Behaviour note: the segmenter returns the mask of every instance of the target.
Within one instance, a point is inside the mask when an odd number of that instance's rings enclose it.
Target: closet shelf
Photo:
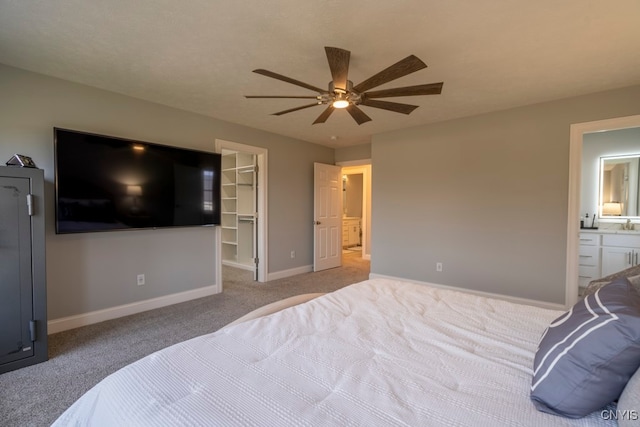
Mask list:
[[[222,240],[224,244],[222,250],[222,259],[224,264],[236,267],[241,264],[245,267],[250,266],[255,269],[254,254],[254,242],[256,219],[255,213],[256,207],[256,180],[255,155],[248,153],[237,152],[232,150],[223,150],[222,156],[223,172],[222,200],[223,204],[222,227]]]

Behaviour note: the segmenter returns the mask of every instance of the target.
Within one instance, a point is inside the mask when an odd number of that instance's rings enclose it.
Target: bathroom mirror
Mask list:
[[[633,155],[600,157],[600,184],[599,207],[601,218],[639,218],[639,213],[638,204],[640,199],[639,194],[639,182],[640,154]]]

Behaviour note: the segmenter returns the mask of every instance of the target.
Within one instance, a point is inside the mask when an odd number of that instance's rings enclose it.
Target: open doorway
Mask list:
[[[354,253],[354,255],[362,256],[362,250],[363,230],[362,226],[363,212],[363,173],[343,173],[342,180],[343,214],[342,250],[344,255]]]
[[[266,206],[267,206],[266,181],[267,149],[216,139],[216,151],[222,155],[221,200],[222,205],[221,222],[218,233],[218,259],[219,283],[224,284],[225,280],[234,280],[240,277],[244,280],[249,279],[265,283],[267,275]]]
[[[585,267],[579,262],[582,255],[581,248],[581,232],[579,221],[581,215],[586,209],[582,202],[589,203],[587,199],[592,198],[588,209],[590,213],[597,212],[599,203],[597,195],[599,188],[596,183],[589,184],[588,178],[583,184],[583,178],[590,176],[587,170],[583,175],[583,146],[586,135],[592,134],[640,127],[640,115],[631,116],[573,124],[570,128],[569,179],[569,196],[567,226],[567,249],[565,295],[565,304],[568,308],[578,301],[580,293],[581,276],[585,274]],[[603,276],[603,269],[601,257],[602,249],[593,244],[597,261],[589,273],[597,278]],[[610,219],[609,222],[616,223],[618,219]],[[583,193],[583,186],[588,186]],[[594,177],[591,181],[598,181]],[[598,176],[597,172],[593,175]]]
[[[342,166],[343,211],[342,242],[343,257],[356,257],[370,261],[371,255],[370,247],[371,231],[370,226],[371,222],[371,164],[350,166]]]

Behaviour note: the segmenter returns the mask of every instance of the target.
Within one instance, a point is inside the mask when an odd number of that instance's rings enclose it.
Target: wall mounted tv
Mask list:
[[[220,178],[221,158],[220,154],[179,148],[58,128],[54,128],[55,166],[56,234],[135,229],[215,225],[220,224]]]

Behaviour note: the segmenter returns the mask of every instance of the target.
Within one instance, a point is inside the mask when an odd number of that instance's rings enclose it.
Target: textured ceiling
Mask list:
[[[392,1],[336,0],[314,1],[286,0],[132,0],[58,0],[54,1],[0,0],[0,62],[5,64],[163,104],[263,130],[334,147],[369,142],[372,134],[640,83],[640,1],[636,0],[541,0],[537,1],[497,0],[396,0]],[[325,107],[319,106],[276,117],[271,113],[310,103],[309,100],[245,99],[244,95],[315,95],[308,90],[250,72],[260,67],[325,89],[331,78],[323,46],[338,47],[352,51],[349,78],[356,84],[412,53],[430,66],[377,89],[444,81],[442,95],[387,99],[421,106],[409,115],[362,107],[373,120],[358,126],[345,111],[337,111],[323,124],[311,125]]]

